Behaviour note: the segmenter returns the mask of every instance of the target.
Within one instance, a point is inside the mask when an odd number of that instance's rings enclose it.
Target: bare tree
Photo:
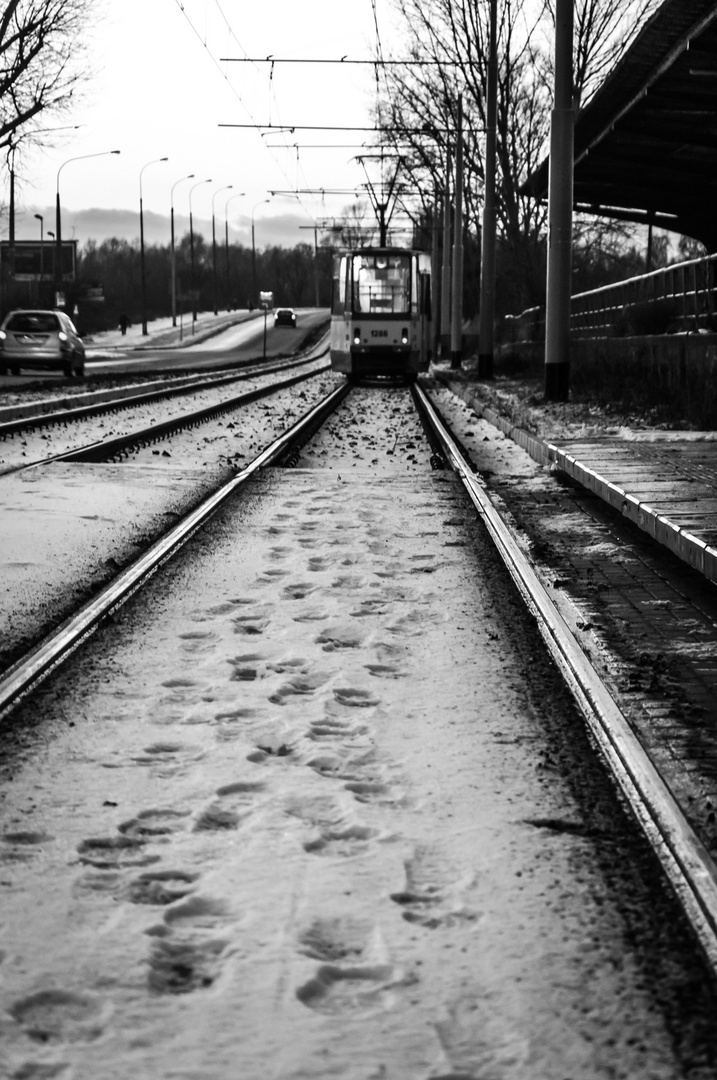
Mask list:
[[[33,131],[37,130],[40,118],[66,114],[75,101],[79,89],[88,79],[87,50],[88,28],[98,16],[98,5],[91,0],[5,0],[0,13],[0,147],[12,147],[24,136],[31,140]]]
[[[595,91],[620,58],[637,31],[663,0],[580,0],[575,6],[574,79],[576,104],[584,103]],[[546,0],[549,27],[554,23],[555,0]]]
[[[406,44],[411,61],[405,66],[387,66],[385,98],[379,109],[378,122],[387,133],[392,132],[405,174],[412,179],[412,188],[424,192],[420,213],[424,215],[443,200],[450,156],[454,153],[459,95],[463,105],[464,219],[467,231],[478,236],[482,214],[489,30],[489,5],[476,0],[394,0],[406,27]],[[499,0],[499,73],[497,211],[502,239],[512,248],[521,272],[515,284],[520,295],[536,277],[539,237],[545,211],[520,191],[520,182],[539,162],[549,126],[550,96],[536,30],[545,8],[528,0]],[[529,304],[534,298],[527,293],[523,299]]]
[[[458,96],[462,97],[464,160],[464,218],[467,230],[480,234],[484,180],[484,142],[489,36],[489,5],[483,0],[393,0],[406,31],[400,52],[410,60],[405,66],[386,66],[384,93],[376,119],[388,138],[393,139],[405,173],[413,182],[411,186],[425,192],[423,201],[437,204],[445,191],[448,159],[455,134]],[[542,296],[545,208],[521,188],[547,151],[552,101],[552,0],[498,0],[498,91],[496,208],[501,245],[511,254],[514,303],[528,306]],[[622,53],[634,31],[656,5],[657,0],[577,0],[574,83],[577,102],[591,91]]]
[[[334,231],[331,240],[332,245],[337,243],[340,247],[353,249],[370,243],[377,234],[377,224],[376,219],[367,202],[361,200],[345,206],[343,221],[340,229]]]

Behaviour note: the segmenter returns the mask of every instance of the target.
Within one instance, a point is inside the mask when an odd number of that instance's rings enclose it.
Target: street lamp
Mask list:
[[[211,177],[192,186],[189,191],[189,211],[190,233],[190,266],[192,294],[192,312],[193,324],[196,320],[197,316],[197,311],[195,279],[194,242],[192,209],[191,198],[192,192],[200,185],[212,182]]]
[[[55,260],[55,272],[54,274],[56,287],[58,291],[62,281],[62,264],[61,260],[62,252],[61,225],[60,188],[60,174],[63,168],[68,164],[75,161],[107,155],[118,155],[122,152],[119,150],[113,150],[84,155],[68,159],[60,165],[57,173],[56,192],[56,215],[55,248],[56,253]]]
[[[150,165],[161,162],[166,162],[169,157],[163,157],[146,163],[141,169],[139,175],[139,195],[140,217],[140,245],[141,279],[142,323],[142,334],[147,335],[146,303],[144,241],[143,208],[142,183],[142,175],[145,169]]]
[[[256,306],[257,300],[257,286],[256,263],[255,233],[254,214],[256,207],[264,203],[270,202],[270,199],[263,199],[256,203],[252,209],[251,218],[252,251],[253,285],[252,306]]]
[[[243,197],[246,193],[240,192],[228,198],[225,205],[225,243],[226,265],[226,293],[227,311],[231,311],[230,271],[229,251],[228,228],[228,221],[227,214],[229,203],[235,198]]]
[[[216,265],[216,244],[215,221],[215,201],[216,195],[223,191],[230,190],[234,187],[230,184],[216,190],[212,196],[212,255],[213,277],[213,308],[215,317],[218,313],[217,298]]]
[[[40,292],[42,288],[42,282],[44,274],[44,217],[40,214],[35,214],[34,218],[40,221],[40,240],[41,244],[40,253],[40,288],[38,291]]]
[[[178,184],[188,179],[193,179],[196,174],[190,174],[179,179],[171,188],[170,195],[171,247],[171,282],[172,304],[172,325],[176,328],[176,270],[175,247],[174,206],[174,191]]]

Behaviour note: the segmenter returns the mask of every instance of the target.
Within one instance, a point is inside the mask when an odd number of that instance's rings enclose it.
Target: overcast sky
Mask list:
[[[376,41],[376,20],[384,53],[399,55],[390,0],[375,0],[375,19],[373,0],[274,0],[270,3],[221,0],[123,0],[106,5],[106,14],[92,31],[92,51],[96,72],[87,88],[87,102],[63,123],[83,125],[62,135],[61,142],[26,159],[17,193],[18,237],[33,238],[38,226],[31,214],[41,210],[48,230],[59,177],[63,237],[69,238],[80,211],[103,209],[139,213],[140,175],[145,216],[168,215],[173,201],[177,218],[188,215],[190,199],[194,221],[211,221],[212,210],[223,233],[225,212],[231,227],[246,228],[254,211],[257,245],[261,247],[261,220],[287,216],[295,220],[296,242],[313,242],[313,233],[299,231],[299,225],[329,219],[353,199],[350,195],[302,195],[300,200],[277,196],[264,205],[269,190],[353,188],[366,180],[362,166],[351,160],[369,133],[332,131],[259,132],[253,129],[222,126],[236,124],[311,125],[335,127],[368,126],[375,97],[374,69],[370,66],[223,62],[223,58],[330,59],[371,59]],[[75,234],[81,242],[86,238],[75,225]],[[119,148],[119,157],[104,153]]]

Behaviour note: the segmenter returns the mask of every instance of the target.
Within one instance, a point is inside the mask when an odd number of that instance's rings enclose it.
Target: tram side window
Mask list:
[[[345,306],[344,304],[343,291],[341,287],[341,280],[338,276],[333,278],[332,303],[332,314],[339,315],[343,314]]]
[[[332,300],[332,314],[336,315],[340,315],[344,314],[346,306],[347,288],[347,276],[350,271],[350,261],[345,257],[336,260],[334,266]]]

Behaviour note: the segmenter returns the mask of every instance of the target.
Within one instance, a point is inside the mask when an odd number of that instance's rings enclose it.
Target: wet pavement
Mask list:
[[[117,328],[87,335],[84,339],[89,360],[106,349],[126,349],[189,346],[210,337],[235,324],[260,317],[258,311],[239,310],[215,315],[211,312],[198,312],[196,321],[186,315],[173,321],[172,316],[155,319],[147,323],[147,334],[139,323],[131,325],[124,334]]]

